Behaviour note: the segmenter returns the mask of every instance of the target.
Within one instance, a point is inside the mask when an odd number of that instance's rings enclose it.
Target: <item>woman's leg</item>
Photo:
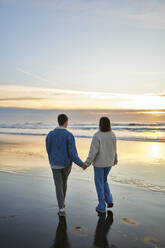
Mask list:
[[[104,168],[104,195],[106,203],[112,203],[113,202],[113,198],[111,193],[107,179],[109,173],[111,169],[111,167],[106,167],[108,168]]]
[[[98,197],[98,199],[99,203],[97,208],[99,208],[97,209],[104,212],[106,209],[105,201],[104,196],[104,168],[94,167],[94,177],[96,189]]]

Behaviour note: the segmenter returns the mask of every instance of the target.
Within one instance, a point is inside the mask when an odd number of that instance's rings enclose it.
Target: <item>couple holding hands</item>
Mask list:
[[[49,132],[46,138],[46,148],[48,155],[49,161],[52,171],[56,190],[56,194],[59,208],[58,216],[65,216],[65,200],[67,188],[67,183],[68,177],[71,171],[72,165],[72,161],[84,170],[93,163],[94,171],[94,179],[97,193],[98,197],[98,205],[95,210],[99,213],[106,213],[106,207],[109,208],[113,207],[113,200],[111,192],[108,183],[107,178],[112,166],[116,165],[118,161],[117,156],[116,141],[116,137],[114,133],[111,128],[111,124],[108,117],[101,117],[99,124],[99,129],[93,136],[88,156],[85,162],[80,159],[77,152],[75,141],[73,134],[67,130],[68,122],[68,117],[64,114],[60,114],[58,117],[58,124],[60,125],[53,130]]]

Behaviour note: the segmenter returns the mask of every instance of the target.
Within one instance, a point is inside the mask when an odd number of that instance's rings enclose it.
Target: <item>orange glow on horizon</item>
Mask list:
[[[137,110],[150,114],[165,114],[165,98],[159,95],[133,94],[116,93],[106,92],[99,92],[77,91],[76,90],[45,88],[28,86],[12,85],[0,85],[0,107],[30,108],[37,109],[86,109],[86,110],[90,109],[103,110],[101,109],[110,110],[118,110],[122,109]]]

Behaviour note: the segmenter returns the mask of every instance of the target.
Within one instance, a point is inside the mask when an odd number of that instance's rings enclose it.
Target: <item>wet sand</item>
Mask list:
[[[124,248],[132,247],[136,248],[151,247],[165,247],[165,239],[164,235],[165,221],[165,197],[164,192],[144,187],[118,180],[110,177],[109,180],[114,199],[115,207],[106,216],[98,217],[95,211],[97,200],[95,189],[93,182],[93,172],[92,167],[87,171],[83,171],[74,165],[69,179],[67,199],[67,217],[59,222],[57,214],[57,207],[54,184],[47,160],[44,148],[44,139],[40,140],[36,139],[32,141],[31,137],[0,136],[0,153],[1,157],[0,168],[0,197],[1,201],[0,206],[0,247],[6,248],[11,247],[35,247],[85,247],[119,247]],[[87,149],[89,148],[89,141],[77,140],[78,147],[81,151],[82,158],[85,158]],[[133,177],[136,164],[130,172]],[[123,147],[123,143],[119,143],[119,150]],[[124,168],[129,172],[129,165]],[[163,170],[163,165],[157,164]],[[118,169],[114,170],[114,177]],[[152,174],[155,169],[151,168]],[[127,163],[131,165],[131,160]],[[144,167],[144,171],[149,168]],[[124,167],[124,163],[120,166]],[[122,156],[124,159],[124,152]]]
[[[165,225],[164,194],[145,190],[132,188],[128,186],[121,186],[111,182],[111,187],[114,197],[115,206],[112,210],[113,214],[109,213],[109,220],[105,221],[102,216],[101,221],[94,210],[97,202],[94,186],[90,181],[85,180],[82,175],[82,180],[74,178],[72,175],[69,180],[67,200],[67,212],[66,223],[60,223],[57,214],[57,207],[52,177],[45,177],[37,174],[31,175],[12,175],[8,173],[0,173],[0,192],[1,204],[0,223],[1,227],[0,242],[2,248],[11,247],[136,247],[165,247],[164,229]],[[93,246],[96,241],[100,246]],[[97,232],[97,240],[95,240],[95,233]],[[105,231],[105,225],[109,226]],[[67,242],[71,246],[66,246]],[[106,242],[110,245],[105,246]]]

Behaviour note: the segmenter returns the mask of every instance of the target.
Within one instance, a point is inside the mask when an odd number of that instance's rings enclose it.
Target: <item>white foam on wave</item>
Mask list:
[[[112,123],[112,129],[117,132],[116,133],[118,140],[137,141],[163,142],[165,142],[165,123]],[[36,123],[31,122],[28,122],[24,123],[14,123],[10,124],[4,123],[0,123],[0,134],[22,135],[35,136],[46,136],[49,131],[55,128],[55,125],[51,123],[35,122]],[[70,124],[69,127],[69,131],[70,129],[77,138],[91,138],[96,131],[98,130],[98,126],[96,124],[92,123],[79,123],[77,124]]]
[[[160,137],[156,138],[158,137],[153,138],[147,137],[143,137],[129,136],[131,137],[125,136],[118,136],[117,134],[117,138],[118,140],[133,141],[137,141],[154,142],[165,142],[165,138],[163,136],[162,138]],[[33,136],[45,136],[47,135],[46,131],[45,133],[36,133],[24,132],[14,131],[16,132],[6,131],[0,131],[0,134],[5,134],[16,135]],[[77,138],[87,138],[91,139],[92,137],[92,135],[73,135]]]
[[[143,180],[135,178],[128,178],[117,176],[110,175],[111,180],[116,183],[128,185],[149,190],[156,192],[158,192],[165,193],[165,185],[160,185],[152,184],[148,183]],[[39,179],[47,178],[49,176],[43,174],[38,176],[33,174],[32,171],[19,171],[8,169],[0,169],[0,173],[5,173],[13,175],[21,175],[34,176]],[[76,175],[73,179],[78,180],[80,180],[92,182],[93,180],[88,176],[84,178],[80,177]]]
[[[3,170],[5,169],[0,169],[0,173],[4,173],[11,174],[19,175],[26,174],[22,171],[19,172],[17,171],[7,169]]]
[[[140,130],[144,131],[151,130],[160,130],[165,131],[165,123],[124,123],[120,122],[122,123],[112,123],[112,126],[114,130],[131,130],[136,131]],[[12,124],[4,123],[0,123],[0,128],[15,129],[53,129],[55,126],[55,124],[53,123],[33,122],[27,122],[23,123],[10,123]],[[80,123],[76,124],[70,124],[69,127],[70,129],[89,130],[94,129],[92,130],[98,129],[98,125],[94,123]]]
[[[113,175],[109,176],[111,177],[112,181],[119,183],[130,185],[133,185],[137,187],[143,188],[156,192],[160,192],[165,193],[165,185],[160,185],[150,184],[146,182],[143,180],[135,178],[123,178],[115,176],[111,176]]]

